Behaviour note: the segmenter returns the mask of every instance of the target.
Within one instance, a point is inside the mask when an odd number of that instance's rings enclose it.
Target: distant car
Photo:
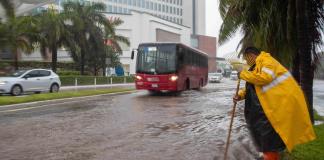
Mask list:
[[[7,77],[0,77],[0,93],[9,93],[14,96],[16,96],[20,95],[25,92],[30,92],[39,93],[45,91],[54,92],[58,92],[61,85],[61,82],[58,75],[52,71],[51,70],[39,69],[33,69],[31,70],[20,70],[15,72],[11,74]]]
[[[236,71],[232,71],[230,75],[230,79],[233,80],[237,80],[238,79],[238,75],[237,77],[238,72]]]
[[[222,73],[209,73],[208,76],[209,82],[216,82],[220,83],[222,79],[223,78]]]

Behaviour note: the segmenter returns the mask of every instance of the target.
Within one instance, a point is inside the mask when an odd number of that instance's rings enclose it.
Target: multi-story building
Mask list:
[[[112,16],[121,18],[125,23],[117,27],[117,33],[129,38],[131,45],[130,47],[124,47],[123,53],[121,56],[121,61],[123,64],[125,70],[133,74],[135,70],[134,62],[130,60],[130,48],[135,48],[139,43],[146,42],[157,42],[170,41],[183,43],[201,50],[209,54],[210,58],[209,63],[210,71],[214,72],[216,69],[216,63],[214,60],[216,57],[216,38],[214,37],[205,36],[206,21],[205,14],[206,0],[181,0],[77,0],[83,3],[101,2],[106,4],[106,14],[110,17]],[[22,60],[41,60],[40,54],[36,50],[36,53],[28,56],[22,55]],[[59,50],[59,60],[71,60],[68,53],[63,50]],[[55,0],[58,9],[62,9],[61,5],[65,2],[70,0]],[[45,9],[49,6],[45,6],[33,11]],[[143,32],[143,28],[150,30],[150,32]]]
[[[185,1],[188,1],[186,0],[79,0],[82,2],[86,3],[97,2],[101,2],[106,4],[107,6],[107,11],[105,11],[110,13],[125,14],[130,14],[132,10],[149,13],[153,15],[168,21],[179,24],[183,24],[184,18],[184,13],[183,6]],[[60,0],[59,4],[60,3],[62,3],[69,0]]]

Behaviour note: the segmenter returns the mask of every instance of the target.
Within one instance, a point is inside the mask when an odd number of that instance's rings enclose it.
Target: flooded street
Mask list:
[[[46,106],[38,108],[13,112],[0,111],[0,160],[13,159],[22,160],[59,160],[63,159],[72,160],[187,160],[205,160],[222,159],[223,157],[232,106],[232,96],[235,91],[235,82],[224,78],[222,83],[211,84],[199,91],[185,91],[180,96],[160,95],[149,95],[145,90],[128,94],[112,96],[100,96],[83,101]],[[253,160],[258,155],[251,141],[246,128],[243,115],[243,106],[242,102],[238,105],[237,116],[235,117],[229,153],[230,160]]]

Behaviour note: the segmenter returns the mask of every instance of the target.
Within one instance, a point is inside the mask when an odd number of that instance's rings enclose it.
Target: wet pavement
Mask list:
[[[0,159],[9,160],[60,160],[64,159],[71,160],[214,160],[222,159],[223,157],[232,106],[232,98],[235,88],[235,81],[224,79],[223,83],[210,84],[199,91],[187,91],[178,96],[168,95],[151,95],[144,91],[121,95],[111,96],[100,96],[85,100],[68,103],[45,106],[24,110],[20,110],[9,112],[0,107],[4,111],[0,113]],[[252,160],[258,155],[251,141],[246,128],[243,116],[243,104],[240,102],[234,122],[228,159],[235,160]]]
[[[313,89],[314,95],[313,100],[314,105],[314,109],[316,109],[316,110],[320,115],[324,116],[324,80],[315,80],[314,83]]]

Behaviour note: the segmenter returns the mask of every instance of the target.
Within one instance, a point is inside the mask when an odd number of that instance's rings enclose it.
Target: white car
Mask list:
[[[15,96],[21,95],[24,92],[30,92],[39,93],[45,91],[54,92],[58,92],[61,85],[61,80],[60,82],[59,76],[52,71],[51,70],[39,69],[34,69],[30,70],[20,70],[15,72],[7,77],[0,77],[0,93],[9,93]]]
[[[232,71],[230,75],[230,79],[233,80],[238,80],[238,74],[237,76],[238,72],[236,71]]]
[[[221,82],[221,81],[223,77],[221,73],[209,73],[208,76],[209,82],[219,82],[217,83]]]

